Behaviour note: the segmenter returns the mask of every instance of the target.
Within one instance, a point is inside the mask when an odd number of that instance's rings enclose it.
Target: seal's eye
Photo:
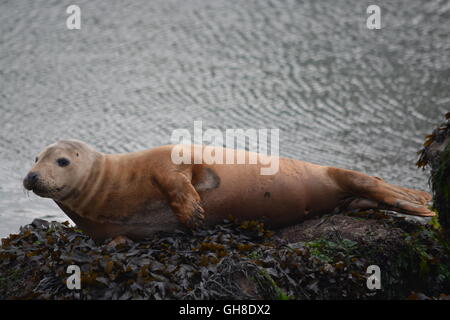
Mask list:
[[[57,159],[57,164],[61,167],[65,167],[69,165],[70,163],[70,161],[68,159],[64,158],[61,158]]]

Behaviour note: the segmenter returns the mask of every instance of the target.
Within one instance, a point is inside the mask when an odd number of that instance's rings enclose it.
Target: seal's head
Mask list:
[[[86,178],[91,173],[91,168],[100,153],[97,152],[91,147],[85,143],[75,140],[62,140],[47,147],[36,157],[34,165],[23,181],[24,187],[29,190],[42,197],[51,198],[55,200],[63,199],[73,192]]]

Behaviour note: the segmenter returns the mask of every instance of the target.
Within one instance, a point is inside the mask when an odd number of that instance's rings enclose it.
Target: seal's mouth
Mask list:
[[[41,197],[52,198],[58,194],[65,189],[65,186],[58,188],[47,188],[37,185],[30,190],[31,191]]]
[[[42,197],[50,195],[48,194],[50,193],[46,190],[36,187],[34,187],[34,188],[30,190],[37,195]]]

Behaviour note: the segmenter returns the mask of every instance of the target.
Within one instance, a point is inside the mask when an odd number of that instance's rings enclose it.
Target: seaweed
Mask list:
[[[450,238],[450,142],[450,112],[445,115],[446,121],[440,124],[430,135],[426,136],[422,149],[418,152],[419,156],[417,166],[424,169],[430,166],[431,170],[429,182],[432,190],[433,198],[433,208],[436,212],[438,216],[438,221],[435,221],[435,227],[440,228],[449,240]]]
[[[36,219],[29,225],[22,227],[19,233],[3,239],[0,249],[0,298],[5,299],[283,299],[364,299],[445,298],[450,289],[449,266],[449,249],[438,230],[430,224],[420,224],[374,211],[356,216],[338,215],[313,220],[298,226],[307,237],[300,241],[291,241],[283,236],[283,230],[274,232],[265,229],[263,223],[254,220],[240,223],[228,221],[209,229],[199,229],[192,232],[158,233],[144,241],[121,244],[115,247],[108,246],[108,240],[97,243],[68,223],[49,222]],[[367,266],[379,265],[382,271],[382,290],[367,289]],[[77,264],[81,270],[81,290],[69,290],[66,284],[68,265]]]

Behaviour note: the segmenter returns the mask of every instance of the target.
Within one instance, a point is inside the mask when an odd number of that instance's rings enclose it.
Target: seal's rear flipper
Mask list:
[[[428,208],[427,205],[432,198],[431,195],[425,192],[401,187],[389,184],[381,180],[379,184],[368,192],[369,197],[375,201],[379,202],[380,208],[394,211],[410,215],[421,216],[429,216],[427,217],[435,216],[435,213]]]
[[[328,172],[343,190],[346,193],[350,194],[354,199],[349,204],[348,208],[353,209],[379,209],[390,210],[406,214],[418,216],[434,216],[436,214],[427,208],[427,204],[432,198],[430,194],[426,192],[400,187],[387,183],[383,180],[356,171],[341,169],[330,167]]]
[[[347,209],[354,210],[377,209],[393,211],[405,214],[417,216],[424,216],[428,217],[435,216],[435,213],[430,210],[423,205],[417,205],[403,200],[393,199],[393,201],[389,203],[383,202],[379,202],[372,200],[361,198],[353,199],[346,208]]]
[[[437,215],[433,211],[429,210],[425,205],[416,204],[411,202],[395,198],[386,198],[380,206],[384,206],[386,210],[391,210],[410,215],[419,216],[431,217]]]

